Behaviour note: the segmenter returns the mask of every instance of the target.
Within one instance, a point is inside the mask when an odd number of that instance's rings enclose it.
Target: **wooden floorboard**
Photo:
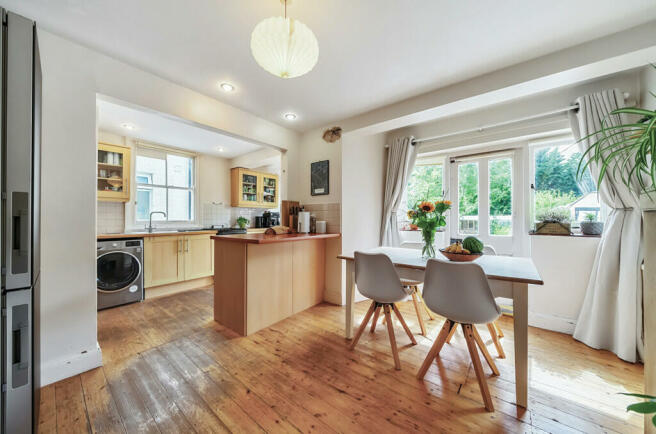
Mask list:
[[[642,432],[642,417],[624,411],[632,399],[617,392],[642,392],[643,366],[624,362],[609,352],[592,349],[563,334],[533,328],[529,329],[529,409],[515,406],[514,357],[512,319],[503,316],[499,322],[505,336],[502,340],[507,359],[494,358],[501,375],[492,377],[489,367],[483,364],[496,412],[485,412],[463,335],[458,332],[420,382],[414,376],[442,326],[443,319],[424,320],[428,336],[422,336],[412,302],[400,303],[399,307],[418,344],[413,346],[396,319],[394,323],[402,370],[396,371],[385,326],[371,334],[368,327],[352,352],[343,336],[344,308],[325,304],[314,307],[245,338],[213,321],[213,290],[200,289],[98,312],[98,333],[104,366],[41,389],[39,433],[95,432],[99,433],[256,432],[319,432],[380,433],[423,432],[612,432]],[[482,326],[478,331],[493,355],[497,355],[487,329]],[[369,303],[357,303],[356,324],[363,318]]]

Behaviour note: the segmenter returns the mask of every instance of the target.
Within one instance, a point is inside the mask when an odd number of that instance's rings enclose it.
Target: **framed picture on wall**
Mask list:
[[[322,160],[324,161],[311,162],[311,196],[325,195],[329,195],[329,160]]]

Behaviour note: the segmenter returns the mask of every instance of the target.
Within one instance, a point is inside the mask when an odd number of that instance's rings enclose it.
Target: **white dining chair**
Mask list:
[[[355,347],[373,314],[374,318],[374,326],[382,308],[385,316],[395,367],[399,371],[401,367],[391,316],[391,310],[395,313],[413,345],[417,343],[414,337],[403,318],[395,303],[401,301],[409,294],[402,284],[400,279],[389,257],[383,254],[369,254],[355,251],[355,282],[360,293],[373,301],[356,333],[350,346],[351,351]]]
[[[447,318],[438,336],[426,357],[417,374],[418,379],[423,379],[432,362],[437,357],[451,331],[460,323],[464,335],[477,378],[486,410],[494,412],[494,408],[479,356],[477,346],[483,355],[494,375],[499,375],[499,371],[483,342],[476,329],[474,324],[488,324],[500,317],[501,311],[494,298],[483,270],[477,263],[460,263],[429,259],[426,266],[423,293],[424,299],[428,307],[434,312]]]
[[[486,324],[491,337],[493,343],[497,351],[499,358],[506,358],[505,353],[502,345],[499,339],[504,337],[504,335],[496,320],[494,322]],[[489,245],[485,245],[483,249],[483,254],[488,255],[496,255],[496,251],[493,247]],[[452,338],[456,331],[457,327],[454,327],[448,336],[446,342],[450,343]]]

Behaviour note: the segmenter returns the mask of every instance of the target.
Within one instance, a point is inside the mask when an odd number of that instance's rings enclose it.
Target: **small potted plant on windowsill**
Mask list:
[[[536,216],[539,222],[536,224],[535,233],[537,234],[560,235],[567,235],[571,234],[571,226],[569,216],[569,211],[565,209],[555,209],[546,211]]]
[[[596,214],[594,213],[587,213],[584,220],[580,222],[580,226],[581,232],[585,235],[600,235],[603,231],[604,226],[603,222],[597,221]]]

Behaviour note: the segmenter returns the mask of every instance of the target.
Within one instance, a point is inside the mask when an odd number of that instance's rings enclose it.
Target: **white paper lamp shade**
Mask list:
[[[271,17],[260,22],[252,32],[251,41],[251,49],[253,57],[261,67],[272,74],[282,78],[293,78],[303,75],[312,70],[318,60],[319,49],[316,37],[308,27],[299,21],[290,18],[278,17]]]

